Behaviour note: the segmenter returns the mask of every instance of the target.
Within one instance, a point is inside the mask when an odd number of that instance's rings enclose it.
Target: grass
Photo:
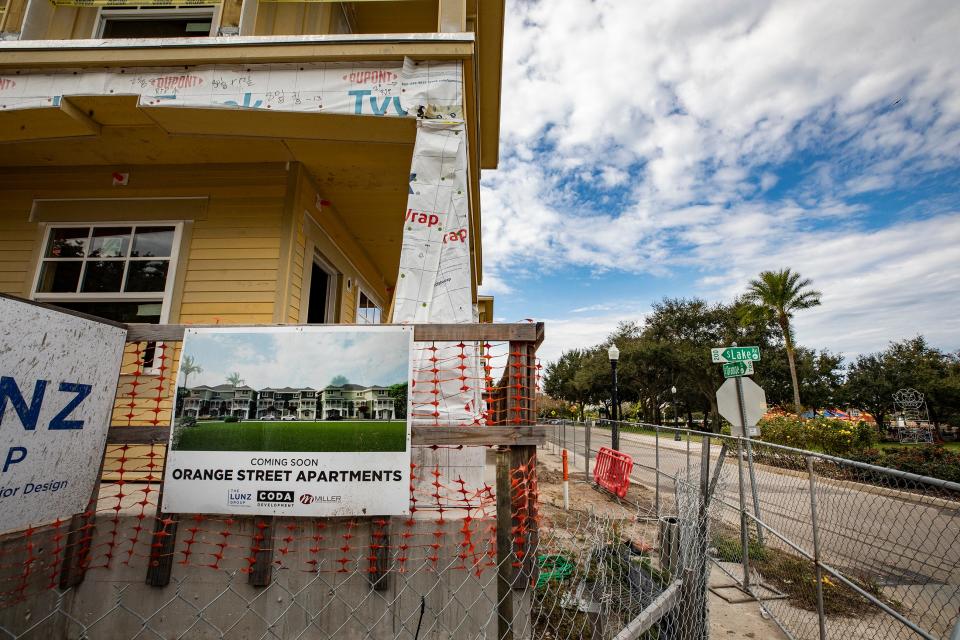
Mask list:
[[[817,579],[815,566],[812,561],[770,546],[762,546],[751,536],[748,546],[750,565],[762,575],[764,579],[787,595],[792,604],[808,611],[816,611],[817,606],[816,589]],[[855,617],[876,611],[875,605],[838,579],[824,571],[822,580],[824,609],[827,615]],[[739,563],[743,560],[741,541],[731,535],[714,533],[712,542],[718,560]],[[878,583],[873,579],[855,578],[846,576],[865,591],[894,608],[899,608],[899,604],[884,596]]]
[[[912,447],[930,446],[930,443],[910,443],[888,442],[881,442],[876,445],[876,448],[881,449],[901,448]],[[949,451],[956,453],[960,453],[960,442],[954,442],[943,442],[940,446]]]
[[[182,429],[176,449],[191,451],[266,451],[289,452],[353,452],[402,451],[406,450],[406,423],[402,421],[387,422],[375,421],[350,422],[340,421],[328,421],[306,422],[300,421],[278,422],[249,421],[236,423],[212,422],[200,422],[195,426]]]

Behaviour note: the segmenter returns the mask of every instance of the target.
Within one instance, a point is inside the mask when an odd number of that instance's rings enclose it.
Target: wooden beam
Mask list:
[[[288,42],[277,42],[278,36],[265,37],[258,41],[255,36],[245,37],[234,36],[226,38],[210,38],[210,43],[204,45],[124,46],[108,40],[65,40],[1,43],[0,68],[49,69],[100,67],[176,66],[210,64],[254,64],[334,61],[403,60],[405,56],[421,60],[438,60],[469,59],[474,53],[474,43],[468,40],[446,41],[428,37],[421,40],[371,36],[371,41],[354,41],[318,36],[313,38],[302,36],[291,37]],[[46,0],[37,0],[42,5]]]
[[[466,31],[466,16],[467,12],[465,0],[439,0],[438,5],[438,32],[445,33],[461,33]]]
[[[470,427],[448,426],[424,426],[414,425],[411,430],[412,444],[416,446],[451,445],[480,446],[542,445],[546,442],[547,426],[543,425]],[[109,431],[107,441],[111,444],[145,444],[166,442],[169,438],[169,426],[112,426]]]
[[[501,341],[524,342],[534,342],[543,335],[543,323],[514,323],[511,324],[414,324],[414,339],[420,342]],[[186,325],[168,324],[164,325],[131,323],[127,325],[128,331],[128,342],[149,341],[181,341],[186,328],[222,328],[228,325]],[[247,325],[253,327],[286,326],[284,325]],[[382,326],[411,326],[409,325],[378,325]]]

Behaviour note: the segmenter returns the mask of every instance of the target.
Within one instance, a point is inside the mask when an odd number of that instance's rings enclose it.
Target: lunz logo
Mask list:
[[[16,86],[16,82],[14,80],[6,78],[0,78],[0,91],[13,88]]]
[[[294,500],[294,491],[274,490],[261,490],[257,492],[257,503],[276,503],[293,504]]]
[[[366,70],[362,71],[355,71],[343,76],[343,80],[354,83],[361,84],[386,82],[390,82],[397,79],[397,74],[391,71],[379,70]]]
[[[235,489],[228,490],[227,503],[230,506],[248,506],[252,501],[252,492]]]
[[[201,77],[189,75],[176,75],[174,76],[164,76],[151,79],[150,82],[156,89],[163,91],[168,91],[174,89],[181,89],[198,86],[204,82]]]

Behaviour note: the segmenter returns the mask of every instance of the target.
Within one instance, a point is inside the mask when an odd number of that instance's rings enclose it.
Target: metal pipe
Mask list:
[[[655,515],[659,518],[661,514],[660,507],[660,471],[659,428],[658,426],[655,431],[655,464],[656,468],[655,477]]]
[[[814,561],[816,573],[816,592],[819,633],[820,640],[826,640],[827,636],[825,615],[823,599],[823,581],[820,548],[815,474],[813,464],[813,458],[808,456],[806,462],[809,478],[812,530],[814,550]]]
[[[746,506],[743,465],[744,449],[742,440],[740,440],[737,447],[739,502],[742,556],[743,576],[743,588],[745,592],[750,593],[749,545],[749,540],[748,521],[746,513]]]
[[[760,519],[761,515],[756,477],[753,459],[752,446],[748,435],[746,437],[746,445],[748,468],[750,478],[753,506],[757,518]],[[758,528],[757,532],[758,544],[762,547],[764,544],[764,539],[762,529]]]

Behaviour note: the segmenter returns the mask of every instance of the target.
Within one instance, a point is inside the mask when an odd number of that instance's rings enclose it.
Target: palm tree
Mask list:
[[[191,374],[200,373],[204,370],[195,361],[192,355],[188,355],[184,356],[180,364],[180,370],[183,375],[184,381],[183,387],[188,389],[188,379]]]
[[[751,281],[744,299],[748,304],[746,310],[748,315],[765,317],[776,321],[783,334],[792,382],[795,409],[798,415],[802,412],[796,368],[792,330],[790,323],[795,311],[811,308],[821,304],[821,293],[810,288],[812,281],[808,279],[802,279],[799,274],[788,268],[778,271],[765,271],[760,273],[758,278]]]
[[[239,372],[233,372],[226,377],[226,381],[233,386],[236,387],[240,385],[246,381],[241,378]]]

